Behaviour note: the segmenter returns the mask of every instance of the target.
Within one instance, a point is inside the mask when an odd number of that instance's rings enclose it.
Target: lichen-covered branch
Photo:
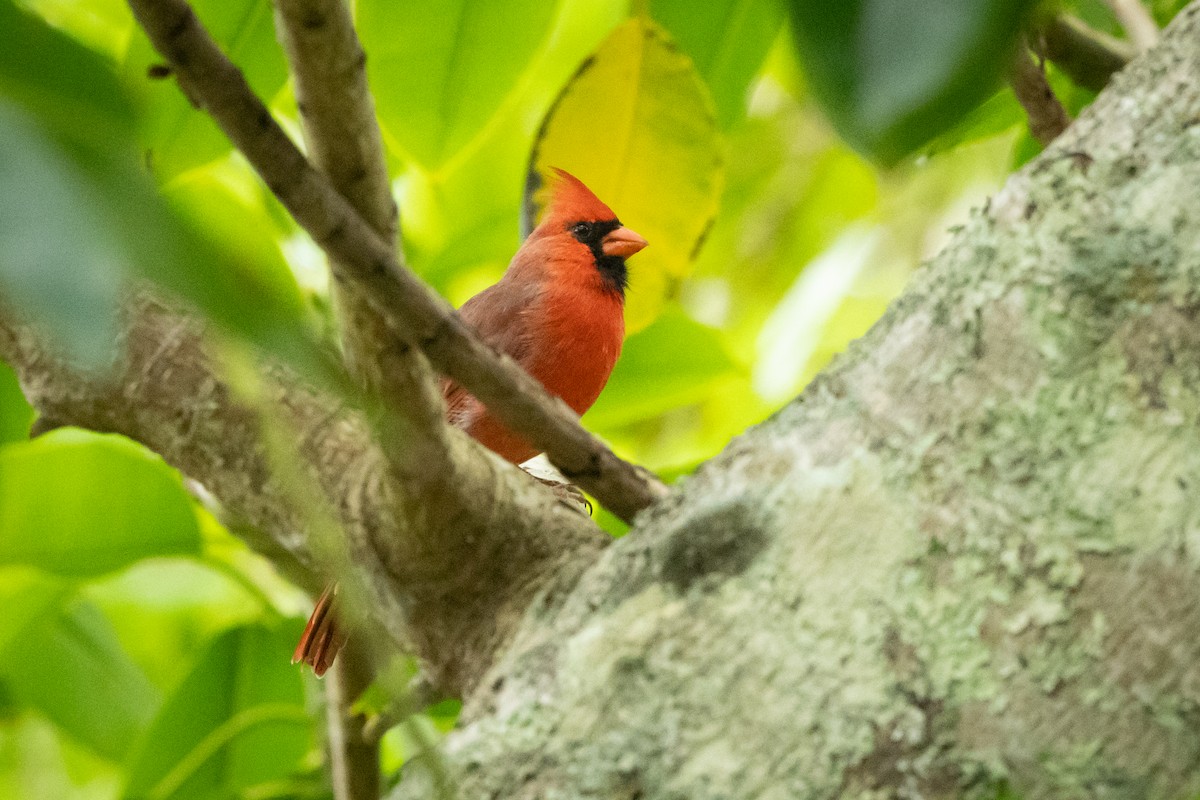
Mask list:
[[[1200,794],[1200,431],[1200,9],[1194,4],[1061,135],[964,226],[874,327],[775,417],[735,441],[608,549],[559,608],[531,615],[516,642],[471,698],[443,753],[460,797],[814,800],[818,798],[1130,798],[1176,800]],[[416,772],[400,785],[395,800],[428,796],[428,783]]]
[[[319,172],[314,170],[250,90],[239,70],[223,55],[184,0],[128,0],[132,10],[158,51],[166,58],[185,91],[208,112],[299,223],[332,259],[336,279],[352,283],[368,298],[401,339],[421,349],[435,367],[475,394],[507,427],[518,432],[549,456],[565,477],[591,493],[612,512],[626,520],[667,495],[665,487],[651,474],[625,462],[579,425],[577,416],[508,358],[499,355],[464,325],[448,304],[397,263],[395,255]]]

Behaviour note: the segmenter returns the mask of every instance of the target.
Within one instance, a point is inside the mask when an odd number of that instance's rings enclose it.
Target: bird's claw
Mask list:
[[[548,487],[560,500],[573,508],[579,507],[586,511],[588,517],[593,514],[594,509],[592,504],[580,489],[572,484],[563,482],[548,478],[531,475],[536,481]]]

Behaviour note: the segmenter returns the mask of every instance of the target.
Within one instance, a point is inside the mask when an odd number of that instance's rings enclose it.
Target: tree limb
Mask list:
[[[323,177],[310,166],[247,85],[239,70],[224,57],[184,0],[128,0],[135,15],[157,49],[169,63],[186,93],[209,112],[278,198],[334,262],[335,279],[357,285],[402,339],[420,348],[435,367],[468,389],[508,427],[519,432],[546,454],[567,479],[583,487],[620,518],[627,519],[668,494],[664,486],[650,474],[619,459],[612,451],[580,427],[577,416],[508,358],[498,355],[461,322],[449,305],[398,264],[393,253]]]
[[[371,437],[371,428],[360,413],[337,404],[278,371],[262,390],[271,413],[296,443],[297,457],[333,509],[370,596],[373,618],[385,626],[397,646],[414,647],[433,686],[452,697],[470,691],[505,647],[535,596],[558,597],[610,539],[581,513],[456,429],[446,428],[453,469],[435,484],[448,493],[414,501]],[[203,326],[143,294],[131,303],[121,346],[122,358],[111,375],[91,375],[70,369],[35,334],[0,304],[0,358],[16,370],[27,398],[42,413],[68,424],[127,435],[161,454],[165,460],[206,487],[249,529],[270,536],[270,549],[281,548],[313,570],[309,523],[284,488],[262,443],[261,412],[245,404],[211,364]]]

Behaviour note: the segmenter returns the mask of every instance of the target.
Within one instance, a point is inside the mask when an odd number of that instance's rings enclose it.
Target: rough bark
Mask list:
[[[659,798],[994,797],[1002,784],[1022,798],[1185,798],[1200,791],[1200,124],[1200,5],[1182,13],[1157,47],[1133,63],[1074,125],[971,219],[874,328],[781,413],[734,442],[604,553],[560,606],[532,609],[518,638],[467,704],[462,725],[444,745],[446,765],[462,798]],[[414,766],[393,797],[430,797],[427,776]]]
[[[312,559],[311,519],[264,448],[259,413],[275,414],[293,439],[297,458],[334,513],[365,586],[375,621],[386,625],[396,643],[413,646],[427,668],[429,682],[450,695],[470,691],[510,639],[528,603],[570,581],[609,540],[595,525],[536,481],[486,451],[458,430],[445,429],[454,470],[420,481],[394,472],[373,440],[363,416],[278,373],[265,387],[261,411],[236,392],[213,363],[202,325],[142,296],[130,304],[128,328],[121,343],[123,357],[110,376],[84,375],[64,365],[30,328],[17,324],[0,303],[0,358],[15,367],[27,397],[41,413],[63,423],[127,435],[161,454],[168,462],[205,486],[242,525],[234,530],[310,588],[320,585]]]

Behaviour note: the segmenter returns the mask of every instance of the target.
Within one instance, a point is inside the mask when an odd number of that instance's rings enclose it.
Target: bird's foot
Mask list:
[[[580,489],[572,484],[536,475],[530,475],[537,481],[550,489],[560,501],[575,509],[583,509],[590,517],[594,511],[591,503]]]

